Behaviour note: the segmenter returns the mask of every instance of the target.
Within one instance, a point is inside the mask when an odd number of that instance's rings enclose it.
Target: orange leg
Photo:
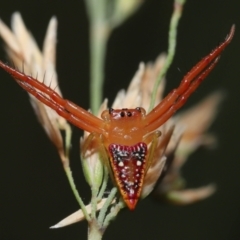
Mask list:
[[[39,81],[16,70],[3,63],[0,60],[0,66],[5,70],[12,75],[12,77],[16,80],[18,84],[28,92],[36,97],[40,101],[54,110],[61,116],[66,119],[74,125],[86,131],[90,132],[103,133],[104,131],[103,127],[104,121],[68,100],[64,99],[57,93],[52,89]]]
[[[196,89],[200,84],[208,75],[212,71],[216,64],[218,60],[221,53],[231,41],[233,37],[235,29],[234,24],[231,28],[230,32],[225,41],[217,47],[208,55],[201,60],[198,64],[193,67],[189,73],[185,76],[181,82],[179,87],[170,92],[163,100],[163,101],[154,108],[146,117],[146,123],[147,123],[145,128],[147,132],[151,132],[159,127],[164,123],[184,104],[188,98]]]
[[[153,132],[148,135],[143,139],[145,143],[149,144],[151,143],[150,147],[147,148],[149,148],[148,153],[146,164],[145,173],[145,176],[147,172],[151,165],[154,158],[154,156],[157,146],[158,142],[158,138],[161,136],[161,132],[160,131],[156,131],[154,132]]]

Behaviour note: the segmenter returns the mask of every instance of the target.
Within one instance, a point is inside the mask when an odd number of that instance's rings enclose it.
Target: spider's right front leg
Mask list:
[[[186,75],[181,82],[178,88],[169,93],[150,113],[146,115],[146,120],[147,124],[145,128],[148,132],[154,131],[156,129],[166,122],[181,106],[185,103],[188,98],[196,89],[200,84],[208,75],[213,69],[217,63],[219,57],[222,52],[231,41],[233,37],[235,30],[234,24],[231,28],[230,32],[225,41],[213,50],[210,54],[205,57],[194,66]]]

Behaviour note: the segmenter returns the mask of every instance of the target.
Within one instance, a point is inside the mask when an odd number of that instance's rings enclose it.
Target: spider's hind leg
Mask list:
[[[155,131],[147,135],[143,138],[143,140],[147,145],[151,144],[149,149],[147,159],[145,171],[145,176],[148,170],[151,165],[152,161],[154,157],[155,151],[158,143],[158,139],[161,135],[161,132],[157,130],[158,131]]]

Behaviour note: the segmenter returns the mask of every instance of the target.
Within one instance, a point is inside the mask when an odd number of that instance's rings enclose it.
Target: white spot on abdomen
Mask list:
[[[118,164],[118,166],[123,167],[124,165],[124,164],[121,160]]]

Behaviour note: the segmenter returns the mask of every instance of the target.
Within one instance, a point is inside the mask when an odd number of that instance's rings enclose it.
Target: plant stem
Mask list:
[[[92,207],[91,212],[91,217],[92,219],[96,219],[97,203],[97,195],[99,188],[96,187],[94,183],[93,186],[91,188],[92,197],[91,200],[91,209]]]
[[[174,10],[171,18],[169,30],[168,47],[168,52],[166,60],[162,69],[154,86],[150,105],[149,110],[150,112],[154,107],[155,101],[157,93],[158,88],[162,79],[165,77],[166,73],[170,66],[173,60],[175,54],[177,38],[177,30],[178,24],[182,14],[182,10],[186,0],[175,0],[174,3]]]
[[[99,224],[103,225],[103,221],[104,219],[108,208],[112,202],[117,192],[117,188],[116,187],[112,188],[112,189],[105,203],[100,211],[98,218],[98,220]]]
[[[109,224],[111,220],[112,220],[116,217],[118,213],[125,205],[121,200],[111,211],[106,217],[103,224],[102,229],[105,230]]]
[[[105,58],[106,52],[106,48],[108,36],[106,25],[105,26],[104,22],[98,21],[94,21],[91,23],[90,32],[90,62],[91,60],[90,69],[90,106],[92,111],[95,116],[98,112],[100,105],[102,101],[103,92],[104,70]]]
[[[98,110],[102,101],[103,91],[104,69],[106,50],[107,41],[109,36],[109,31],[110,33],[108,22],[106,18],[107,2],[106,0],[85,0],[90,23],[90,107],[94,115],[98,114]]]
[[[96,220],[93,220],[93,221],[89,223],[88,234],[88,240],[101,240],[102,238],[102,233],[99,228]]]
[[[64,165],[64,169],[66,174],[71,187],[72,191],[73,192],[75,197],[78,202],[85,217],[88,222],[90,221],[90,217],[82,200],[82,199],[79,194],[76,188],[72,175],[71,169],[69,167],[65,167]]]
[[[104,176],[101,188],[98,194],[97,199],[99,201],[101,200],[105,191],[107,186],[109,173],[108,174],[108,169],[105,163],[103,167],[104,175]]]

